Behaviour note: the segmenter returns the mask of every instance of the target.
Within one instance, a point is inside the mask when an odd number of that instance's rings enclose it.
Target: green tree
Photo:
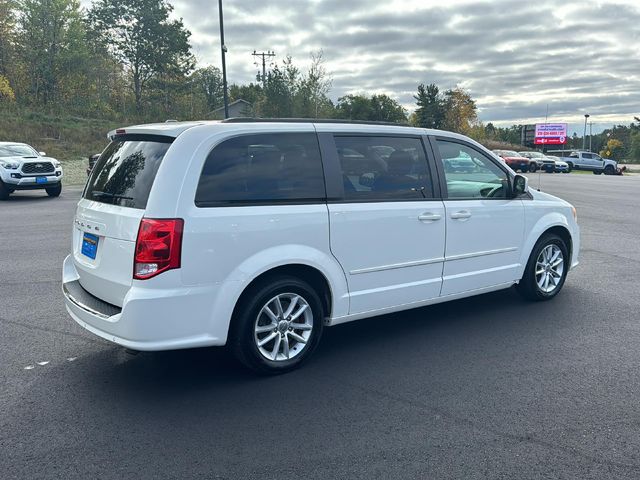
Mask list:
[[[199,93],[203,95],[205,99],[208,112],[212,111],[222,105],[223,101],[223,83],[222,74],[219,68],[212,66],[211,66],[198,69],[192,74],[191,79]]]
[[[321,50],[311,54],[311,65],[306,73],[299,79],[297,88],[295,92],[295,103],[294,112],[295,116],[303,118],[315,118],[332,116],[334,108],[332,103],[328,96],[332,83],[332,78],[327,72],[324,63],[323,52]]]
[[[372,114],[372,118],[369,120],[377,121],[381,121],[399,123],[407,122],[407,112],[397,101],[384,94],[374,95],[370,99]]]
[[[263,102],[264,94],[262,86],[257,83],[250,83],[246,85],[242,85],[232,84],[229,88],[229,97],[230,101],[233,101],[241,99],[251,103],[251,108],[246,112],[241,113],[247,116],[254,116],[258,114],[257,107]]]
[[[339,118],[358,120],[374,121],[399,122],[407,122],[407,117],[406,110],[395,100],[384,94],[370,96],[349,94],[339,98],[336,107],[336,112]]]
[[[75,0],[23,0],[19,2],[18,33],[18,47],[20,59],[29,83],[28,94],[37,103],[47,105],[56,101],[61,80],[77,67],[77,52],[84,44],[84,29],[79,2]]]
[[[170,20],[169,16],[174,8],[164,0],[97,0],[90,11],[89,18],[96,32],[99,32],[115,57],[123,63],[130,75],[131,86],[135,99],[136,112],[141,113],[143,99],[148,83],[152,78],[167,75],[186,74],[192,70],[194,63],[189,44],[190,32],[184,27],[182,19]]]
[[[426,86],[423,84],[418,85],[418,93],[414,97],[418,107],[415,112],[414,122],[415,126],[425,128],[442,128],[444,121],[444,108],[443,101],[440,95],[438,86],[432,83]]]
[[[286,118],[294,116],[294,109],[295,99],[298,91],[300,78],[300,71],[293,63],[292,59],[289,55],[283,62],[281,66],[276,65],[272,70],[267,73],[263,89],[263,97],[258,107],[261,116],[271,118]]]
[[[631,140],[631,144],[629,154],[630,159],[636,162],[640,162],[640,132],[632,133]]]
[[[13,0],[0,0],[0,75],[7,75],[14,60],[15,38],[15,19],[14,10],[15,6]]]
[[[336,107],[336,113],[339,118],[355,120],[369,120],[373,117],[373,113],[370,98],[364,95],[359,95],[349,94],[339,98]]]

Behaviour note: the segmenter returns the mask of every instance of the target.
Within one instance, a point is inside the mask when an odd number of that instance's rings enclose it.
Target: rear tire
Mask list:
[[[6,200],[10,197],[8,196],[14,191],[10,189],[9,189],[0,179],[0,200]]]
[[[533,173],[537,171],[537,164],[535,163],[531,163],[528,169],[529,169],[529,172]]]
[[[563,287],[570,264],[568,248],[562,239],[554,234],[545,234],[538,240],[533,249],[528,261],[522,278],[516,286],[517,291],[526,299],[534,301],[550,300],[558,294]]]
[[[271,375],[284,373],[299,367],[313,352],[321,338],[324,320],[324,313],[319,294],[306,282],[298,278],[290,276],[280,276],[267,279],[253,287],[243,295],[235,311],[230,332],[230,348],[237,359],[248,368],[258,373]]]
[[[62,185],[60,181],[56,186],[48,188],[46,188],[46,193],[51,197],[58,197],[61,193],[62,189]]]
[[[568,168],[567,173],[569,173],[574,169],[574,165],[570,162],[568,162]]]

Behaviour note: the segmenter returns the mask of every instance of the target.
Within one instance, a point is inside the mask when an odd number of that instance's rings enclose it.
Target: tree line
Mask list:
[[[92,118],[144,120],[201,118],[222,105],[223,92],[221,71],[216,67],[198,67],[190,43],[191,34],[182,21],[171,17],[173,7],[165,0],[96,0],[86,9],[81,8],[79,0],[0,0],[0,108],[28,108],[49,113],[63,113]],[[409,116],[407,110],[389,95],[347,94],[334,102],[328,97],[333,83],[320,52],[311,53],[310,66],[302,71],[289,56],[270,70],[264,78],[257,76],[254,82],[229,85],[230,100],[243,99],[253,105],[249,114],[266,117],[330,117],[421,124],[423,117]],[[443,93],[447,101],[442,107],[444,126],[455,130],[465,129],[468,123],[475,121],[475,102],[461,89],[453,89]],[[469,112],[469,121],[459,121],[460,113]]]
[[[221,71],[215,66],[199,67],[190,45],[191,34],[182,21],[171,17],[173,7],[165,0],[96,0],[86,9],[81,8],[79,0],[0,0],[0,110],[30,109],[40,112],[110,120],[121,122],[205,118],[223,104],[223,85]],[[467,91],[459,87],[443,90],[435,84],[419,84],[415,96],[415,111],[410,114],[399,102],[385,94],[348,94],[331,101],[332,76],[326,69],[323,55],[321,51],[310,54],[309,68],[301,69],[288,55],[263,77],[258,74],[254,82],[229,84],[229,100],[244,99],[252,105],[245,114],[265,117],[336,118],[403,123],[429,128],[439,128],[466,134],[483,143],[498,142],[519,144],[522,126],[500,127],[479,122],[476,102]],[[607,156],[624,155],[640,159],[640,120],[637,125],[618,126],[593,137],[594,151],[602,151]],[[578,139],[575,133],[568,143],[577,148]]]

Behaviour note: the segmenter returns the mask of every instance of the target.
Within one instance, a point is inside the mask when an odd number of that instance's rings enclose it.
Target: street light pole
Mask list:
[[[587,121],[590,116],[589,114],[586,114],[584,115],[585,119],[584,128],[582,150],[585,150],[586,148],[586,133]]]
[[[222,63],[223,85],[224,111],[224,117],[226,120],[229,116],[228,99],[227,85],[226,64],[226,54],[227,50],[224,39],[223,13],[222,0],[218,0],[219,8],[219,17],[220,33],[221,49]]]
[[[589,122],[589,152],[592,152],[592,128],[593,122]]]

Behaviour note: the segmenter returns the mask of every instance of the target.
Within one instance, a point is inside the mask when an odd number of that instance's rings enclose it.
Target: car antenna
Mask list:
[[[544,163],[543,161],[543,166],[538,169],[538,186],[537,191],[540,192],[541,190],[541,179],[542,175],[541,174],[544,167]],[[543,148],[543,155],[544,153],[544,146]]]
[[[538,187],[537,191],[540,192],[541,190],[541,178],[542,170],[544,167],[544,160],[542,164],[543,165],[539,170]],[[549,106],[547,102],[546,107],[546,109],[545,120],[544,124],[546,128],[546,126],[548,122]],[[545,154],[545,146],[543,142],[542,149],[542,153],[544,157]]]

